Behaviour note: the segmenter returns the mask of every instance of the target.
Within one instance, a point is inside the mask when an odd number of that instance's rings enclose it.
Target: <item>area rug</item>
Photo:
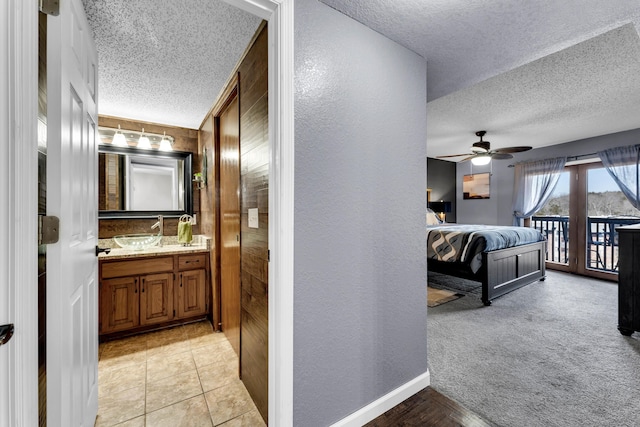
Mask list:
[[[482,287],[481,283],[456,277],[432,272],[428,272],[428,287],[436,289],[448,290],[454,293],[459,293],[463,295],[473,295],[479,297],[482,295]]]
[[[435,307],[440,305],[454,300],[464,296],[464,294],[458,293],[443,289],[439,289],[433,288],[428,286],[428,294],[427,303],[428,307]]]

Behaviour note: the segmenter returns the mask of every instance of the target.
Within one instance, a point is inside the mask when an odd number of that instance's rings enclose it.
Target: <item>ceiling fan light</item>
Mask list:
[[[491,156],[487,155],[480,155],[471,159],[472,164],[477,166],[481,166],[489,164],[491,160]]]

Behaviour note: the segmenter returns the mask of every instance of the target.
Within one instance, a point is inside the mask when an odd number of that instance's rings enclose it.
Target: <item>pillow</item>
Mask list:
[[[428,208],[427,207],[426,216],[426,221],[427,225],[437,225],[442,224],[442,222],[437,215],[432,209]]]

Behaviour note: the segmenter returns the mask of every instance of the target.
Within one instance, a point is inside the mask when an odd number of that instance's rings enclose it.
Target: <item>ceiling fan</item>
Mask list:
[[[463,161],[471,160],[474,165],[487,165],[492,159],[501,160],[514,158],[513,157],[512,153],[524,152],[533,149],[529,146],[520,146],[500,148],[495,150],[491,150],[489,141],[484,141],[483,138],[486,133],[485,130],[475,132],[476,136],[480,137],[479,141],[474,143],[470,149],[471,153],[458,154],[454,155],[437,156],[437,158],[447,158],[452,157],[469,156],[460,161]]]

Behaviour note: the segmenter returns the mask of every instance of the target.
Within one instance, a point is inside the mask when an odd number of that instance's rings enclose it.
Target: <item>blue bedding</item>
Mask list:
[[[427,226],[427,258],[447,262],[460,262],[468,264],[475,274],[480,268],[482,260],[482,253],[536,242],[544,240],[544,236],[536,229],[526,227],[475,225],[442,225],[440,226]]]

